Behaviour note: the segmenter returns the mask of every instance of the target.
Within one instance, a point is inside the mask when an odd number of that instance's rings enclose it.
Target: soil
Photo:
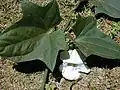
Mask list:
[[[56,67],[56,69],[53,74],[51,72],[49,75],[48,80],[46,86],[46,90],[120,90],[120,64],[119,60],[108,60],[100,57],[94,56],[90,56],[92,57],[88,57],[86,61],[88,65],[91,69],[91,72],[88,74],[81,73],[81,77],[79,80],[75,81],[70,81],[63,78]],[[44,69],[40,69],[39,65],[38,63],[36,67],[36,64],[39,61],[33,62],[26,63],[19,64],[19,66],[17,66],[17,69],[13,68],[17,65],[11,61],[10,60],[1,58],[0,63],[0,90],[40,90],[40,87],[42,83],[43,73],[44,73]],[[60,8],[60,12],[63,19],[63,20],[58,27],[58,28],[63,30],[71,19],[73,21],[69,24],[72,26],[77,15],[79,14],[86,17],[87,16],[94,16],[94,11],[93,13],[91,7],[92,9],[91,3],[87,4],[87,6],[81,6],[80,2],[83,0],[79,0],[75,2],[75,0],[57,0]],[[3,30],[20,19],[22,15],[18,0],[0,0],[0,29]],[[110,36],[119,44],[120,44],[120,29],[119,24],[120,22],[116,22],[115,20],[105,16],[104,16],[97,18],[98,24],[98,28],[99,28],[106,34]],[[31,0],[31,1],[40,5],[44,5],[51,1],[52,0]],[[72,27],[67,28],[70,30],[71,28]],[[80,9],[83,8],[83,10]],[[88,1],[84,2],[85,3]]]

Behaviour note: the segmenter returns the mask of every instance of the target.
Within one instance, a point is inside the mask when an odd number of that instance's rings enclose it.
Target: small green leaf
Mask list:
[[[100,5],[96,7],[95,12],[96,14],[100,13],[104,13],[112,17],[116,18],[120,18],[120,0],[105,0],[99,4]]]
[[[100,29],[97,29],[96,24],[96,22],[93,17],[89,17],[85,18],[78,17],[78,19],[74,27],[73,28],[75,32],[79,32],[79,34],[75,40],[75,43],[76,45],[85,56],[88,56],[93,54],[96,55],[106,58],[115,59],[120,59],[120,46],[117,45],[111,38],[107,36],[103,33],[98,30]],[[84,26],[84,27],[81,26],[85,25]],[[80,31],[77,31],[78,30]]]
[[[41,7],[27,0],[22,0],[21,5],[21,6],[23,10],[23,18],[19,21],[1,33],[0,38],[0,55],[3,56],[11,57],[15,57],[15,59],[14,61],[18,62],[28,61],[38,59],[44,62],[48,67],[51,71],[53,71],[56,61],[59,50],[63,50],[66,48],[65,35],[63,31],[59,30],[57,30],[55,31],[54,27],[58,24],[60,23],[61,19],[58,6],[56,1],[54,0],[44,7]],[[21,59],[17,59],[20,55],[21,57]]]

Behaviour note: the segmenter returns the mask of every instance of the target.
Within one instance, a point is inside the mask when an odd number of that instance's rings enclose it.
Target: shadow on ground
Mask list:
[[[98,56],[92,55],[90,56],[86,59],[87,64],[89,67],[93,67],[106,68],[112,69],[112,68],[120,66],[120,60],[114,59],[106,59]]]
[[[83,7],[88,7],[88,0],[81,0],[79,4],[75,10],[77,12],[82,12],[85,8]]]
[[[44,71],[46,67],[46,66],[42,61],[38,60],[32,60],[34,61],[29,61],[17,63],[17,65],[14,65],[13,68],[17,71],[28,74],[28,73],[32,73],[40,71]]]
[[[120,66],[120,60],[107,59],[94,55],[89,56],[86,60],[86,64],[87,62],[88,67],[92,68],[92,67],[107,68],[112,69],[112,68]],[[23,62],[16,64],[18,65],[14,65],[13,67],[16,71],[20,71],[19,72],[28,74],[29,73],[33,73],[41,71],[44,71],[46,67],[46,66],[42,61],[38,60],[35,60],[31,61]],[[62,76],[61,77],[61,72],[59,71],[59,67],[62,62],[62,61],[58,59],[54,70],[53,75],[58,81],[60,80]]]
[[[101,17],[105,19],[107,19],[111,21],[119,22],[120,20],[120,18],[114,18],[107,15],[103,13],[100,13],[95,16],[97,18],[95,19],[100,19]]]

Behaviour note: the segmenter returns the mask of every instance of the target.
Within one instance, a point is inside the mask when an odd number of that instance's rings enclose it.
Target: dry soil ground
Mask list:
[[[77,81],[69,81],[62,78],[60,74],[56,75],[58,72],[55,71],[53,76],[51,73],[49,74],[48,83],[46,84],[47,90],[120,90],[120,62],[117,60],[107,60],[96,56],[92,56],[87,59],[87,62],[90,68],[91,68],[91,72],[87,75],[86,74],[82,74],[81,79]],[[35,67],[36,65],[36,63],[35,62],[29,63],[29,65],[25,63],[19,66],[17,70],[13,68],[14,64],[14,63],[8,60],[4,59],[1,58],[0,65],[0,90],[40,90],[40,86],[42,82],[42,79],[44,71],[40,70],[39,67]],[[18,0],[0,0],[0,29],[2,30],[14,23],[20,19],[22,15]],[[57,0],[59,4],[61,16],[62,16],[63,20],[59,26],[57,26],[61,29],[65,28],[65,26],[69,20],[70,18],[74,20],[76,17],[78,13],[82,16],[87,16],[92,15],[93,17],[94,13],[91,10],[91,3],[86,7],[82,6],[84,10],[80,12],[79,13],[80,10],[81,9],[76,7],[79,6],[79,2],[78,2],[74,0]],[[110,35],[119,45],[120,41],[120,24],[119,20],[117,23],[114,19],[110,19],[109,17],[103,17],[105,16],[98,18],[98,28],[100,28],[105,34]],[[30,0],[37,4],[42,5],[47,3],[51,0]],[[77,14],[75,11],[79,11],[78,12]],[[32,72],[31,70],[32,68]]]

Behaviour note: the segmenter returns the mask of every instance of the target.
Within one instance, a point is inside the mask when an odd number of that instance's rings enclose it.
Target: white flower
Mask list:
[[[79,79],[81,74],[80,73],[80,72],[89,73],[90,71],[90,70],[83,62],[77,51],[74,49],[75,50],[70,50],[68,51],[70,56],[70,57],[71,58],[62,60],[63,62],[61,66],[60,64],[60,70],[62,73],[63,77],[69,80],[75,80]]]

